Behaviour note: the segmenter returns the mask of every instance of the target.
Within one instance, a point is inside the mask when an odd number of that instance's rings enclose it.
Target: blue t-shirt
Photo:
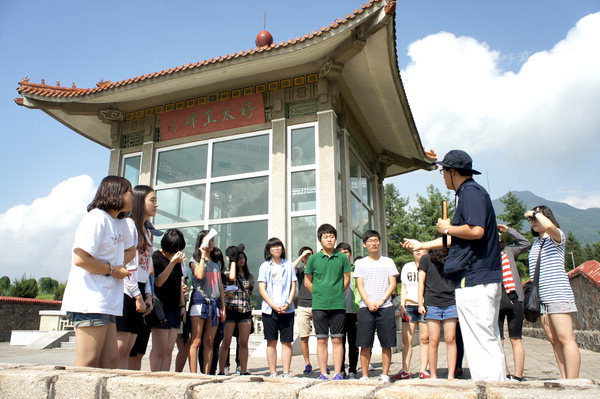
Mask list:
[[[471,178],[464,181],[456,192],[459,198],[456,211],[451,223],[455,226],[466,225],[484,227],[484,235],[481,239],[473,240],[467,240],[452,236],[452,246],[469,247],[473,250],[473,257],[470,265],[462,277],[466,277],[465,286],[472,286],[484,284],[501,282],[502,277],[501,268],[501,259],[496,218],[490,197],[485,189]]]

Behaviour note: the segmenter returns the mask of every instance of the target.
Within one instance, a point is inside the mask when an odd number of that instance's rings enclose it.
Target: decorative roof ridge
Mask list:
[[[0,303],[27,303],[31,304],[50,305],[50,304],[55,305],[59,305],[63,302],[54,300],[37,299],[31,298],[14,297],[6,296],[0,296]]]
[[[600,287],[600,262],[594,260],[590,260],[583,263],[577,267],[567,273],[570,280],[571,279],[579,275],[582,275],[597,286]]]
[[[363,3],[360,9],[355,9],[352,14],[346,14],[345,18],[339,18],[330,23],[328,26],[324,26],[319,30],[300,36],[266,46],[240,51],[171,68],[115,82],[108,81],[104,82],[103,80],[97,83],[95,88],[76,88],[74,82],[71,88],[60,86],[60,82],[55,86],[45,84],[44,80],[39,84],[30,82],[28,77],[19,82],[19,86],[17,90],[19,94],[26,93],[48,97],[77,97],[82,95],[93,94],[126,85],[189,69],[193,69],[200,68],[207,65],[218,63],[241,57],[285,47],[313,39],[339,27],[343,25],[377,3],[385,0],[369,0],[369,3]],[[384,10],[386,14],[395,15],[395,0],[387,4]]]

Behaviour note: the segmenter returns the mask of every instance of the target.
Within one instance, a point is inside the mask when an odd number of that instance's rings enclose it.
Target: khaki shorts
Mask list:
[[[298,332],[300,337],[306,337],[310,336],[311,332],[312,312],[312,308],[298,306],[296,310],[296,316],[298,328]]]

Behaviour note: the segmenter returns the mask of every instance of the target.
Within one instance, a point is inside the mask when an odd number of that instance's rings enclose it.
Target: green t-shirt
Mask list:
[[[305,275],[313,275],[313,281],[312,306],[313,310],[343,310],[346,308],[345,304],[343,283],[345,272],[351,272],[351,266],[346,255],[336,251],[329,257],[322,251],[312,255],[308,260],[305,269]]]

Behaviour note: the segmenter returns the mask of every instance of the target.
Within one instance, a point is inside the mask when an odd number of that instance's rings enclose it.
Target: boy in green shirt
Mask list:
[[[342,380],[343,376],[341,371],[343,359],[343,345],[342,340],[344,335],[345,315],[345,305],[344,292],[350,283],[351,266],[346,255],[335,250],[337,235],[336,229],[331,224],[322,224],[316,232],[322,247],[322,250],[312,255],[307,262],[305,270],[305,286],[312,294],[313,321],[317,339],[317,355],[321,372],[319,379],[327,380],[328,337],[331,336],[334,362],[334,380]]]

